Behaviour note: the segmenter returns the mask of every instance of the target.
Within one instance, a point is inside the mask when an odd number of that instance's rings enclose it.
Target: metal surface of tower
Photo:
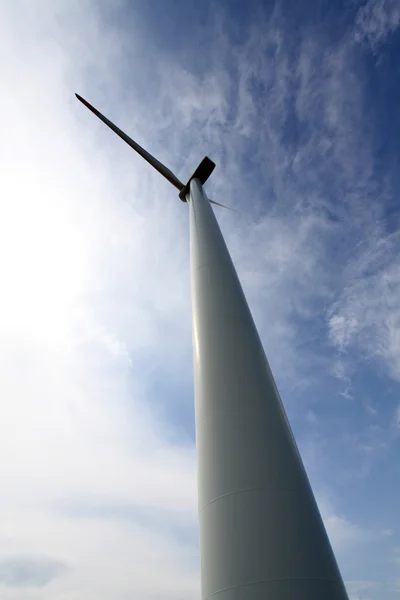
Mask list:
[[[223,600],[348,600],[347,594],[308,479],[244,294],[209,200],[203,189],[203,185],[216,165],[205,157],[185,186],[176,176],[82,98],[78,96],[81,101],[176,187],[182,200],[190,205],[191,286],[192,290],[196,439],[198,468],[199,519],[202,599]]]

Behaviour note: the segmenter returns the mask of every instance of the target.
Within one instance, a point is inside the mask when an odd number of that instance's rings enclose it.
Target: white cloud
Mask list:
[[[323,520],[332,544],[335,549],[339,549],[344,546],[364,538],[365,533],[358,528],[357,525],[353,524],[343,517],[334,514],[332,514]]]
[[[379,583],[374,581],[362,580],[356,580],[352,581],[346,581],[346,587],[349,594],[349,600],[369,600],[369,593],[373,590],[379,587]]]
[[[344,516],[339,514],[333,505],[326,492],[318,491],[316,495],[318,504],[324,523],[327,532],[333,548],[335,552],[342,558],[350,551],[354,551],[354,548],[367,542],[376,536],[373,532],[364,530]]]
[[[1,597],[39,599],[124,598],[139,594],[142,598],[198,596],[195,463],[194,450],[191,440],[177,442],[175,433],[162,420],[150,388],[161,366],[173,381],[184,364],[190,382],[190,313],[187,238],[180,204],[161,184],[155,189],[148,173],[130,154],[126,160],[134,165],[131,174],[119,177],[128,163],[118,159],[108,139],[73,97],[72,79],[79,91],[85,65],[99,62],[107,71],[117,52],[111,49],[115,32],[106,29],[90,4],[56,7],[42,2],[33,15],[26,3],[6,9],[1,28],[1,42],[9,57],[6,87],[0,100],[1,110],[7,116],[3,129],[1,196],[2,200],[1,243],[2,294],[0,301],[1,428],[0,443],[2,481],[0,555],[4,565],[34,565],[40,560],[56,561],[64,568],[43,587],[39,574],[11,584],[11,566],[1,575]],[[166,195],[165,210],[158,216],[160,204],[142,191],[147,184],[151,194]],[[19,10],[24,11],[30,27],[21,19]],[[133,209],[120,201],[125,197]],[[142,511],[151,511],[151,519]]]

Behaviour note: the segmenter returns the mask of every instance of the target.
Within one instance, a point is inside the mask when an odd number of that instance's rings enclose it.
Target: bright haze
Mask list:
[[[400,401],[400,241],[399,168],[400,146],[400,4],[395,0],[326,0],[261,2],[232,0],[84,1],[17,0],[2,3],[0,26],[1,85],[0,198],[0,599],[7,600],[194,600],[200,597],[192,368],[188,209],[177,197],[177,192],[75,98],[77,91],[177,174],[184,182],[206,153],[218,164],[205,189],[211,198],[240,210],[240,214],[214,207],[261,335],[347,587],[352,600],[395,600],[400,592]]]

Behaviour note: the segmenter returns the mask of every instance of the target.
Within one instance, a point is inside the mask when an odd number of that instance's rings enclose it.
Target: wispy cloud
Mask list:
[[[346,587],[349,593],[349,600],[367,600],[370,598],[369,593],[371,590],[375,590],[378,587],[380,587],[378,582],[373,581],[363,580],[357,581],[346,581]]]
[[[2,483],[0,537],[2,573],[0,596],[6,600],[21,600],[21,591],[13,584],[24,569],[28,600],[46,599],[196,597],[199,590],[191,368],[191,344],[187,212],[168,187],[72,98],[74,90],[81,93],[185,178],[205,153],[218,160],[218,175],[208,182],[209,196],[241,209],[241,217],[221,211],[218,216],[245,288],[281,390],[292,415],[319,431],[328,418],[323,411],[334,375],[351,384],[354,349],[368,365],[382,365],[396,381],[400,370],[397,334],[397,233],[386,231],[379,203],[390,193],[390,185],[377,174],[371,130],[366,124],[363,77],[354,53],[355,37],[375,44],[394,28],[396,10],[384,24],[376,9],[359,9],[354,31],[333,42],[308,26],[294,35],[281,4],[268,11],[260,9],[238,37],[224,7],[215,10],[207,28],[207,45],[188,40],[185,60],[171,47],[160,49],[139,6],[71,2],[62,7],[42,0],[34,6],[24,1],[6,8],[0,31],[7,83],[0,97],[6,143],[2,149],[0,259],[3,285],[0,303],[0,396],[2,400],[0,443]],[[379,527],[367,531],[342,509],[327,501],[320,504],[328,531],[338,555],[377,538]],[[49,564],[68,567],[40,576],[32,565],[38,555]],[[355,597],[368,589],[352,586]],[[312,452],[324,454],[318,441]],[[202,52],[202,61],[189,58]]]
[[[387,37],[399,27],[400,23],[400,8],[396,0],[368,0],[358,11],[356,19],[355,38],[358,41],[367,43],[371,46],[372,50],[376,52],[380,44],[386,41]]]

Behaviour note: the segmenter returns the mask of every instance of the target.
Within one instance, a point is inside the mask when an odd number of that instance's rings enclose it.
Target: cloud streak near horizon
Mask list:
[[[394,139],[397,122],[386,120],[381,109],[400,89],[389,81],[399,37],[400,16],[395,2],[376,0],[328,9],[322,0],[301,8],[288,0],[264,5],[253,1],[247,12],[237,3],[204,4],[201,16],[192,2],[165,2],[164,12],[149,3],[71,2],[67,5],[19,0],[5,8],[0,30],[4,87],[0,99],[3,126],[0,239],[1,296],[0,301],[0,482],[0,597],[5,600],[125,600],[134,596],[144,600],[191,598],[200,596],[193,413],[188,213],[172,189],[73,97],[78,92],[185,180],[205,153],[218,163],[206,188],[211,198],[239,209],[241,215],[215,209],[258,326],[352,600],[393,600],[400,581],[395,549],[400,546],[397,511],[398,485],[400,345],[398,296],[400,291],[397,164],[400,148]],[[184,29],[185,19],[193,23],[190,37]]]

